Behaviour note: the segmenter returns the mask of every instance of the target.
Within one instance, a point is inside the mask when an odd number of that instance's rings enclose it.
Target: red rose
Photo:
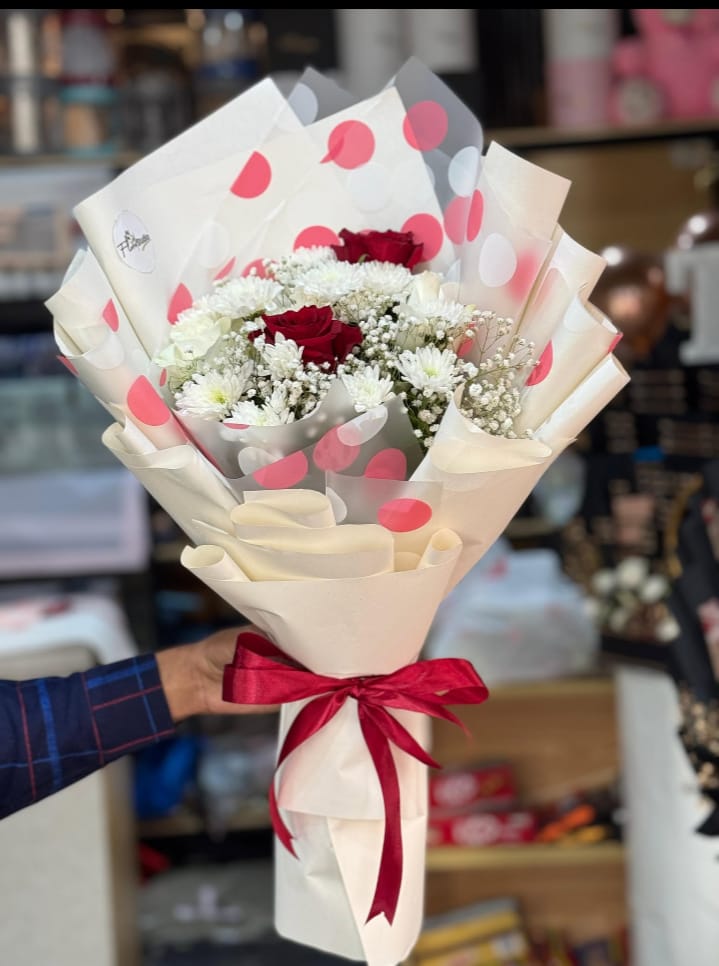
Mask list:
[[[423,242],[415,242],[413,232],[381,231],[370,231],[355,233],[344,228],[340,233],[344,245],[332,246],[339,260],[356,263],[364,259],[398,264],[411,268],[423,259]]]
[[[332,307],[307,306],[295,311],[288,311],[278,315],[262,315],[266,329],[253,331],[248,337],[253,341],[258,335],[264,334],[266,343],[274,344],[276,335],[280,334],[303,348],[303,361],[320,365],[325,362],[330,363],[333,368],[347,356],[355,346],[361,343],[363,335],[359,327],[347,324],[333,318]]]

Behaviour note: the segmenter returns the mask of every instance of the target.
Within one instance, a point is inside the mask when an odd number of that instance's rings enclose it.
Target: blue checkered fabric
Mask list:
[[[175,732],[154,655],[143,655],[65,677],[47,677],[24,681],[0,681],[0,817],[4,817],[63,788],[120,757],[172,736]]]

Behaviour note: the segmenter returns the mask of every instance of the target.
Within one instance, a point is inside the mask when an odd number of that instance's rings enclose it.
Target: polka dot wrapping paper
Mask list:
[[[619,333],[589,300],[605,263],[564,233],[557,222],[570,184],[492,143],[485,149],[480,122],[430,70],[412,58],[376,96],[357,102],[313,69],[307,71],[286,100],[268,78],[132,167],[75,210],[89,246],[74,261],[60,290],[48,301],[61,358],[113,417],[102,441],[170,514],[189,538],[181,562],[311,675],[362,681],[414,666],[440,602],[501,534],[547,468],[626,383],[627,376],[612,354]],[[161,358],[173,328],[218,282],[263,275],[267,262],[310,247],[340,245],[342,232],[407,232],[422,248],[422,260],[411,271],[436,273],[453,299],[512,320],[514,333],[534,343],[537,361],[523,380],[516,439],[489,434],[462,413],[460,388],[451,398],[429,448],[420,448],[400,396],[358,413],[338,378],[314,411],[294,422],[269,426],[212,421],[178,408]],[[273,788],[282,827],[289,829],[294,850],[276,847],[276,928],[286,938],[375,966],[394,966],[409,954],[421,929],[427,813],[427,764],[393,744],[390,753],[397,781],[398,836],[387,864],[388,796],[368,746],[355,690],[326,723],[281,763]],[[429,717],[396,700],[390,714],[420,746],[428,746]],[[368,915],[386,863],[397,881],[390,914]],[[279,742],[285,743],[310,700],[306,697],[282,705]]]

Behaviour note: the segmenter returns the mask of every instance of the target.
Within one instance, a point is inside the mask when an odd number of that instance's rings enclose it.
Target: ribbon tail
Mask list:
[[[383,797],[385,815],[383,843],[375,891],[366,924],[382,913],[391,926],[395,917],[402,880],[403,858],[399,781],[389,742],[385,735],[360,704],[358,709],[361,728],[379,779]]]
[[[284,821],[280,813],[275,790],[274,777],[269,790],[268,798],[269,810],[272,826],[275,834],[284,847],[296,858],[298,857],[293,845],[293,836]]]

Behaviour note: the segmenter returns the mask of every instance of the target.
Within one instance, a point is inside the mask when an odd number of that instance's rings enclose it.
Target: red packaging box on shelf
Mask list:
[[[531,811],[523,810],[513,812],[493,813],[472,811],[449,815],[439,815],[430,813],[428,835],[428,845],[433,846],[441,846],[452,845],[473,847],[529,843],[535,839],[538,828],[537,818]]]
[[[517,801],[517,787],[512,767],[509,763],[482,764],[472,768],[444,770],[430,776],[429,785],[429,798],[431,811],[444,811],[471,808],[475,810],[493,810],[512,807]]]

